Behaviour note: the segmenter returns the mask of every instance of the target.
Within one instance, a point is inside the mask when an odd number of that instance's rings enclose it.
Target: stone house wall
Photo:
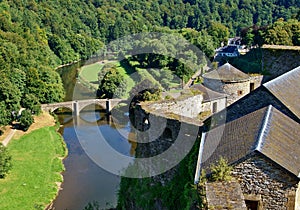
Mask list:
[[[251,76],[250,79],[250,84],[253,83],[254,85],[254,89],[249,91],[252,91],[261,86],[263,81],[263,75],[258,75],[256,76]],[[251,88],[251,85],[250,86]]]
[[[221,98],[219,99],[214,100],[205,102],[202,103],[202,111],[204,112],[208,112],[209,110],[212,114],[213,112],[213,104],[215,103],[217,104],[217,108],[216,112],[218,112],[226,108],[226,102],[227,104],[226,98]]]
[[[257,196],[261,197],[261,209],[272,209],[281,210],[294,209],[293,207],[295,204],[295,196],[292,200],[289,195],[296,195],[297,186],[299,181],[297,177],[289,173],[281,167],[271,161],[264,156],[255,152],[254,154],[249,157],[243,161],[238,163],[234,166],[233,175],[235,177],[240,181],[241,188],[245,197]]]
[[[221,82],[220,80],[210,79],[204,78],[204,85],[214,91],[221,92],[219,93],[224,93],[228,95],[227,100],[227,106],[233,103],[249,93],[250,91],[250,81],[236,82]]]

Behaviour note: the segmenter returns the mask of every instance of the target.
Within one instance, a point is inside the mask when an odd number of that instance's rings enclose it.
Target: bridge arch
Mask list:
[[[96,108],[94,109],[89,110],[91,111],[99,110],[103,111],[106,111],[106,106],[104,106],[101,102],[100,104],[96,102],[91,102],[93,103],[84,104],[80,105],[79,110],[78,108],[79,113],[85,110],[86,109],[94,107]],[[100,109],[96,109],[97,107]]]
[[[77,116],[79,115],[80,111],[86,107],[87,106],[92,104],[96,104],[104,108],[105,109],[107,114],[109,114],[112,108],[113,108],[123,100],[121,99],[87,99],[85,100],[80,100],[65,102],[56,103],[48,104],[42,104],[42,110],[47,111],[53,112],[55,110],[59,108],[64,107],[71,109],[74,115]]]

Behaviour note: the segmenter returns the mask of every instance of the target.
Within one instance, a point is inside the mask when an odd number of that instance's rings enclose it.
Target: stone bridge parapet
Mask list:
[[[59,108],[68,108],[73,111],[73,115],[78,116],[79,116],[80,111],[86,107],[87,106],[92,104],[96,104],[102,107],[105,109],[107,114],[109,114],[112,109],[122,101],[125,101],[122,99],[88,99],[84,100],[78,100],[63,102],[46,104],[42,104],[41,107],[43,111],[47,111],[52,112]]]

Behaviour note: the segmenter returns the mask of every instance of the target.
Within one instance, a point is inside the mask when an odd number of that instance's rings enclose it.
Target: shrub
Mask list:
[[[227,160],[221,157],[217,163],[217,165],[212,165],[211,167],[212,177],[211,175],[212,181],[230,181],[232,179],[231,174],[233,168],[230,166],[228,164]]]
[[[22,112],[19,122],[20,122],[20,126],[23,131],[27,131],[30,126],[34,121],[33,117],[32,116],[30,111],[26,110],[22,111]]]
[[[1,143],[0,144],[0,177],[1,179],[5,178],[5,177],[8,173],[12,167],[11,161],[11,157],[6,147]]]

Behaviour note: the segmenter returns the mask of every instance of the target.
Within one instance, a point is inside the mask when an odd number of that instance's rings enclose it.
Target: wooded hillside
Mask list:
[[[201,47],[208,56],[212,55],[215,48],[230,35],[239,34],[242,28],[255,25],[264,26],[271,24],[279,18],[287,20],[292,18],[299,19],[299,12],[300,2],[296,0],[270,0],[266,1],[258,0],[169,0],[154,1],[130,0],[107,1],[101,0],[62,0],[56,1],[34,0],[6,0],[0,2],[0,74],[1,78],[0,89],[0,125],[8,124],[13,118],[12,112],[18,110],[20,106],[31,108],[38,103],[48,103],[62,100],[64,93],[60,77],[53,69],[60,65],[83,59],[87,59],[106,43],[124,35],[145,31],[163,31],[165,26],[168,33],[172,29],[193,28],[188,30],[182,30],[180,33],[193,43]],[[266,33],[269,40],[273,32]],[[296,41],[292,43],[300,43]]]

